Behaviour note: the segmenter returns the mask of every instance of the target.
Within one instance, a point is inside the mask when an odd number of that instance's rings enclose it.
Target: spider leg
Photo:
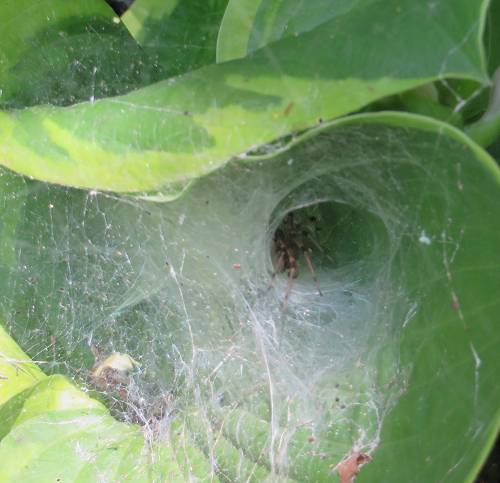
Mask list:
[[[276,265],[272,273],[271,278],[268,285],[268,290],[272,288],[275,279],[277,274],[282,272],[284,270],[285,262],[285,258],[286,252],[283,251],[280,255],[276,263]]]
[[[297,267],[296,267],[295,263],[293,263],[289,270],[288,275],[287,286],[283,302],[282,303],[282,311],[286,311],[288,303],[288,299],[292,289],[293,285],[293,280],[297,277],[298,273]]]
[[[319,282],[316,276],[312,263],[310,256],[307,250],[303,249],[303,253],[309,270],[315,283],[317,289],[320,296],[324,295],[323,294],[320,288]]]

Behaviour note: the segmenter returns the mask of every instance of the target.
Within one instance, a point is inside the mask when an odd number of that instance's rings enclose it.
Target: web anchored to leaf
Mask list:
[[[18,179],[28,196],[22,208],[26,221],[18,231],[17,265],[13,265],[6,300],[10,300],[10,330],[32,358],[44,361],[51,372],[65,372],[83,388],[106,401],[117,418],[140,424],[151,441],[170,440],[180,455],[204,453],[210,474],[226,481],[261,480],[281,476],[300,481],[326,481],[346,460],[367,463],[377,447],[385,418],[405,390],[412,365],[400,359],[399,341],[419,310],[423,294],[413,289],[435,271],[452,270],[453,258],[447,248],[451,242],[459,252],[463,227],[455,224],[449,207],[457,194],[443,183],[444,178],[430,175],[425,153],[430,145],[436,158],[441,154],[432,134],[372,125],[327,130],[313,142],[303,142],[271,161],[251,156],[197,182],[179,200],[163,204],[93,192],[63,189]],[[277,270],[273,239],[292,213],[297,233],[308,240],[296,245],[308,255],[296,257],[297,276],[291,285],[287,270]],[[426,210],[433,195],[447,201],[429,216]],[[416,252],[423,262],[418,270],[406,266]],[[466,156],[462,148],[443,138],[439,143]]]

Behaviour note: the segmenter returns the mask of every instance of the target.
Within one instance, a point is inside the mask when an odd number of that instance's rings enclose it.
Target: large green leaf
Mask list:
[[[221,20],[227,4],[227,0],[136,0],[122,17],[123,22],[140,45],[159,61],[165,69],[167,76],[171,76],[190,71],[215,62],[217,37]]]
[[[9,260],[0,262],[1,306],[6,325],[20,345],[52,372],[64,372],[79,381],[94,363],[88,344],[96,344],[105,352],[126,352],[141,363],[141,373],[133,384],[145,400],[134,407],[140,411],[165,391],[171,392],[170,409],[176,418],[161,460],[178,477],[218,475],[227,481],[260,480],[277,470],[296,481],[330,481],[332,469],[353,450],[371,453],[372,461],[361,469],[359,481],[472,481],[500,426],[497,346],[500,235],[497,226],[500,174],[493,160],[462,133],[442,123],[411,115],[384,113],[342,119],[305,134],[286,150],[230,164],[195,183],[176,202],[157,204],[48,185],[4,173],[4,186],[18,188],[3,191],[1,203],[8,230],[2,230],[0,247],[13,246]],[[302,256],[285,313],[280,306],[288,285],[286,273],[277,275],[273,289],[267,289],[272,271],[270,245],[274,230],[291,210],[302,228],[314,217],[318,229],[310,256],[324,295],[319,296]],[[25,421],[16,419],[17,395],[2,406],[15,423],[0,444],[2,459],[22,459],[24,443],[53,436],[53,454],[68,430],[70,445],[81,439],[94,444],[99,425],[85,427],[94,410],[79,429],[63,425],[60,436],[52,423],[73,417],[57,407]],[[103,417],[103,429],[111,440],[132,438],[139,449],[144,444],[136,433]],[[27,458],[20,476],[43,463],[48,482],[58,467],[49,467],[50,458]],[[67,478],[81,470],[62,442],[68,464]],[[141,459],[135,468],[137,477],[152,478],[148,463]],[[101,438],[96,457],[109,451]]]
[[[38,1],[26,0],[3,0],[0,7],[0,108],[20,108],[40,104],[67,105],[121,94],[159,79],[159,71],[143,53],[103,0],[85,0],[77,2],[70,2],[63,0]]]
[[[142,434],[137,427],[118,422],[110,416],[106,409],[75,388],[60,376],[52,376],[13,398],[1,407],[2,425],[11,423],[10,432],[0,441],[0,455],[2,462],[0,477],[3,482],[39,482],[68,481],[89,482],[102,480],[115,481],[153,482],[168,475],[169,481],[185,481],[173,455],[163,452],[159,461],[154,464],[149,458],[151,454]]]
[[[392,4],[369,3],[364,10],[354,10],[352,15],[333,18],[298,36],[286,37],[242,59],[206,67],[188,74],[140,89],[124,96],[83,103],[64,108],[48,106],[0,113],[0,163],[26,175],[56,183],[114,191],[143,191],[159,189],[167,183],[184,182],[220,167],[231,158],[278,138],[359,109],[377,99],[447,76],[470,78],[484,82],[486,78],[483,55],[479,40],[483,29],[485,1],[438,2],[439,23],[431,7],[422,15],[421,7],[406,6],[394,11]],[[451,5],[455,14],[441,25],[442,10]]]
[[[353,26],[352,19],[346,19],[350,15],[359,17],[366,15],[365,19],[370,17],[376,9],[380,13],[380,3],[373,0],[365,0],[360,2],[340,1],[333,6],[328,0],[316,0],[305,2],[298,0],[233,0],[229,2],[219,34],[217,54],[217,60],[221,62],[245,56],[249,53],[282,38],[294,36],[309,31],[334,18],[341,18],[341,22]],[[400,1],[388,6],[388,2],[384,2],[385,13],[392,12],[398,15],[404,7]],[[350,35],[356,34],[355,28],[350,31]],[[373,17],[372,21],[377,24],[377,18]],[[337,29],[331,29],[337,34]]]
[[[425,46],[440,46],[451,53],[458,44],[467,45],[464,50],[471,59],[475,56],[474,52],[481,41],[481,30],[477,28],[478,10],[484,17],[487,3],[480,0],[469,1],[417,2],[410,0],[363,0],[355,2],[348,0],[337,1],[333,6],[330,0],[312,0],[305,2],[301,0],[230,0],[219,35],[217,57],[219,62],[246,56],[247,54],[282,38],[294,36],[310,31],[326,23],[331,23],[331,34],[344,40],[344,52],[348,51],[354,65],[361,65],[371,58],[372,52],[391,51],[396,54],[392,61],[396,64],[405,56],[416,60],[415,54],[423,47],[427,58],[430,62],[436,53]],[[364,45],[357,45],[356,37],[364,39]],[[404,44],[394,41],[405,38]],[[446,62],[441,66],[447,69]]]

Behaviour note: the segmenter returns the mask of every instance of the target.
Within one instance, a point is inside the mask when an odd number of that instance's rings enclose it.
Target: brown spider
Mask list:
[[[271,288],[277,274],[282,272],[288,269],[288,278],[286,291],[282,305],[283,309],[286,309],[288,301],[293,285],[293,280],[299,275],[297,261],[302,253],[317,288],[319,295],[323,295],[311,261],[310,254],[311,250],[305,248],[305,240],[308,236],[307,230],[303,230],[294,222],[293,213],[289,213],[275,232],[273,239],[273,251],[276,255],[276,260],[270,282],[268,288]]]

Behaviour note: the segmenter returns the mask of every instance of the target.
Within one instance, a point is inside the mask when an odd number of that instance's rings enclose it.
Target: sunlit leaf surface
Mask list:
[[[184,182],[220,167],[232,157],[241,156],[262,144],[360,109],[374,101],[442,77],[457,76],[485,81],[484,57],[479,40],[483,29],[484,1],[449,1],[396,7],[393,3],[362,2],[347,15],[333,16],[305,31],[282,38],[241,59],[207,67],[139,89],[122,96],[97,100],[92,90],[92,78],[83,83],[88,94],[87,101],[68,107],[41,106],[29,109],[0,112],[0,162],[11,169],[36,178],[66,185],[125,192],[157,190],[172,182]],[[445,15],[450,8],[460,13],[459,17]],[[126,50],[128,61],[132,63],[136,56]],[[50,96],[42,102],[53,102]],[[71,41],[67,48],[73,53]]]

